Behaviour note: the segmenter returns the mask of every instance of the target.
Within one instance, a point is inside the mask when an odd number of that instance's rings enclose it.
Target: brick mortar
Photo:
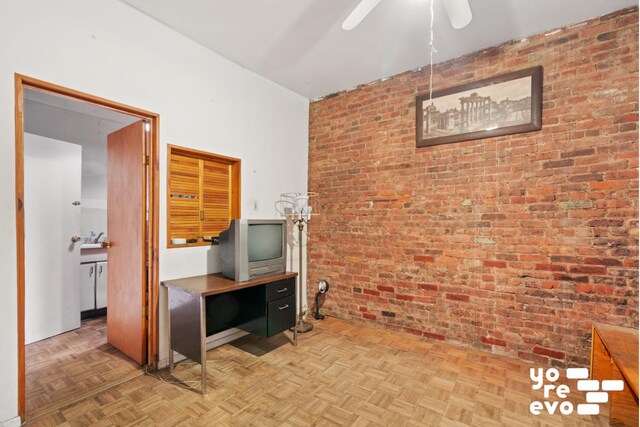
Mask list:
[[[311,284],[324,277],[333,285],[322,310],[337,317],[353,319],[429,338],[446,340],[521,359],[563,367],[588,365],[591,321],[638,327],[638,8],[629,8],[548,34],[535,35],[434,66],[434,91],[536,65],[544,66],[543,123],[542,131],[415,149],[415,95],[428,91],[429,68],[405,73],[310,103],[309,189],[321,193],[321,214],[309,225],[308,276]],[[315,288],[310,285],[310,302]]]

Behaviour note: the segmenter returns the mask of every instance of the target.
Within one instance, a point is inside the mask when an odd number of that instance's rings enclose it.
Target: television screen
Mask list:
[[[248,247],[248,262],[262,261],[282,257],[282,224],[249,224],[247,241]]]

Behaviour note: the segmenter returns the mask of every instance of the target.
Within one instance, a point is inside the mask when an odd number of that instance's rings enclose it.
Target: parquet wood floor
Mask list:
[[[83,321],[78,329],[27,345],[25,352],[26,376],[26,407],[27,417],[43,413],[54,407],[70,402],[143,374],[141,367],[106,342],[106,317]]]
[[[208,395],[204,397],[185,386],[166,383],[153,376],[138,377],[34,420],[29,424],[48,426],[60,425],[265,426],[516,426],[608,426],[607,416],[552,415],[534,416],[529,414],[530,401],[541,399],[541,392],[531,392],[530,364],[464,348],[330,318],[316,324],[314,332],[300,336],[298,347],[292,347],[284,335],[265,340],[248,336],[208,352]],[[174,379],[169,379],[167,369],[158,373],[165,380],[193,381],[193,386],[199,387],[199,365],[183,362],[177,366]],[[574,405],[583,397],[572,395]]]

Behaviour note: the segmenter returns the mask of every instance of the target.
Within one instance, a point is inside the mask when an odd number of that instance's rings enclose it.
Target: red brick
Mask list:
[[[554,279],[560,281],[570,281],[574,282],[585,283],[589,281],[589,277],[588,276],[580,275],[580,276],[564,274],[560,273],[554,273]]]
[[[384,292],[395,292],[395,289],[392,287],[380,285],[378,285],[377,288],[379,291]]]
[[[541,355],[550,357],[556,359],[564,359],[566,355],[562,352],[549,349],[537,346],[536,345],[533,349],[533,353]]]
[[[502,339],[485,336],[481,337],[482,342],[484,342],[491,345],[495,345],[504,347],[508,344],[507,343],[506,341]]]
[[[595,154],[595,150],[592,148],[588,148],[590,149],[574,150],[576,151],[565,152],[561,153],[561,158],[566,158],[584,156],[590,156],[594,154]]]
[[[601,284],[598,284],[594,285],[594,292],[595,294],[606,295],[611,295],[615,292],[615,287],[607,285]]]
[[[586,264],[598,265],[611,266],[618,266],[622,265],[622,261],[617,259],[611,258],[585,258],[584,260]]]
[[[435,259],[431,256],[418,255],[414,256],[414,260],[418,262],[433,262],[434,260]]]
[[[434,291],[437,291],[438,289],[438,285],[432,284],[423,283],[419,283],[418,286],[419,289]]]
[[[536,270],[555,271],[566,271],[566,267],[562,265],[552,264],[536,264],[535,268]]]
[[[506,267],[506,262],[502,261],[489,260],[485,260],[483,263],[483,265],[487,267],[504,268]]]
[[[576,284],[574,288],[576,292],[591,293],[592,293],[594,289],[592,284]]]
[[[469,297],[468,295],[456,294],[447,293],[446,295],[446,299],[460,301],[469,301]]]
[[[577,274],[588,274],[601,275],[606,274],[606,269],[605,267],[589,265],[581,265],[579,266],[572,266],[570,269],[570,273]]]
[[[592,190],[597,190],[602,189],[607,190],[620,189],[624,189],[629,187],[629,181],[612,181],[592,182],[590,185]]]
[[[575,163],[573,159],[562,159],[564,160],[559,160],[547,162],[543,164],[544,169],[545,168],[559,168],[564,167],[571,166]]]

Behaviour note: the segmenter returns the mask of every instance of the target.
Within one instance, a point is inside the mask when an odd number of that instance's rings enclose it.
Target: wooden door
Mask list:
[[[107,279],[107,339],[109,343],[139,364],[146,364],[146,348],[147,328],[145,316],[146,300],[146,260],[145,256],[146,193],[145,165],[143,161],[145,138],[144,122],[139,121],[108,135],[107,153],[108,157],[108,193],[107,197],[108,239],[111,245],[108,252],[109,273]]]

